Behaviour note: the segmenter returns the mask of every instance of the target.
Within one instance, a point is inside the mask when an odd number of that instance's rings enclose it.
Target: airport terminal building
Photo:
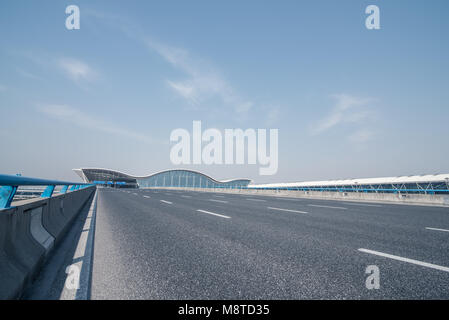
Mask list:
[[[98,168],[83,168],[79,169],[73,169],[85,182],[114,187],[143,188],[179,187],[184,188],[218,188],[241,189],[247,188],[252,189],[277,190],[304,191],[317,191],[383,193],[439,194],[449,194],[449,174],[420,175],[374,178],[340,180],[318,181],[308,181],[292,183],[284,183],[262,184],[256,185],[252,184],[250,179],[217,180],[201,172],[185,169],[175,169],[162,171],[146,176],[134,176],[114,170]]]
[[[231,188],[233,189],[246,188],[252,180],[247,179],[217,180],[203,173],[196,171],[184,169],[175,169],[162,171],[146,176],[134,176],[114,170],[98,168],[83,168],[79,169],[73,169],[85,182],[108,186],[119,187],[144,188],[170,187],[207,188]]]

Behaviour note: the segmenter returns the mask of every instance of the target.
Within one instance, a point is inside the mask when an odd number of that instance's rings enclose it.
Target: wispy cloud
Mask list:
[[[95,17],[95,21],[102,20],[105,25],[119,30],[129,38],[142,43],[151,51],[156,53],[174,68],[184,74],[186,78],[180,79],[166,79],[166,84],[170,88],[179,96],[186,100],[192,108],[197,109],[204,107],[206,102],[210,112],[210,106],[220,104],[233,110],[239,119],[244,119],[247,115],[254,107],[255,103],[239,94],[235,88],[227,81],[215,66],[201,58],[197,56],[193,56],[187,49],[169,45],[160,41],[156,41],[152,38],[141,28],[133,21],[122,16],[102,12],[88,11],[88,15]]]
[[[178,94],[187,100],[190,104],[197,105],[199,104],[198,94],[198,90],[195,84],[187,83],[174,82],[169,80],[167,80],[167,84]]]
[[[375,100],[368,98],[362,98],[346,94],[338,94],[332,96],[336,102],[330,113],[322,120],[310,128],[310,133],[313,135],[318,135],[334,128],[346,124],[351,124],[355,126],[356,132],[349,137],[350,140],[356,142],[364,142],[373,136],[374,132],[366,127],[368,126],[373,119],[374,113],[370,105]]]
[[[25,58],[32,62],[44,71],[48,73],[49,70],[53,71],[62,72],[65,76],[79,85],[80,85],[84,82],[91,82],[97,79],[99,74],[94,68],[84,61],[73,57],[55,56],[55,55],[43,52],[29,50],[27,51],[12,52],[15,54]],[[43,78],[27,71],[21,68],[17,68],[17,72],[21,75],[28,78],[38,80],[42,80]]]
[[[148,40],[145,41],[148,48],[157,53],[167,62],[177,69],[183,72],[188,78],[181,80],[167,80],[168,86],[174,90],[177,94],[186,99],[188,103],[196,107],[211,99],[219,99],[225,106],[232,106],[235,112],[240,115],[246,114],[254,106],[253,102],[242,98],[237,94],[235,90],[211,64],[207,63],[203,60],[198,58],[194,58],[186,49],[176,47],[168,46],[164,44]]]
[[[83,80],[92,81],[96,76],[96,72],[86,63],[82,61],[76,59],[70,58],[62,58],[58,60],[58,65],[71,80],[77,81]]]
[[[26,78],[28,78],[34,80],[42,80],[42,78],[36,75],[24,70],[20,68],[17,68],[17,72],[22,76]]]
[[[151,144],[158,143],[164,143],[158,140],[124,128],[120,128],[117,124],[107,122],[101,119],[96,118],[82,111],[67,105],[45,104],[47,105],[38,105],[37,110],[42,113],[53,118],[71,123],[77,126],[96,130],[116,135]]]

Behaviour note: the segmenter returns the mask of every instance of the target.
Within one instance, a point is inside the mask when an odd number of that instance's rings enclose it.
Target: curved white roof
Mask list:
[[[172,171],[186,171],[191,172],[202,175],[215,182],[220,183],[225,183],[235,181],[243,180],[251,182],[251,180],[246,178],[241,178],[222,180],[218,180],[211,177],[201,172],[189,169],[182,168],[168,169],[156,172],[155,173],[144,176],[136,176],[132,175],[116,170],[104,168],[94,168],[90,168],[71,169],[76,173],[82,178],[85,179],[83,172],[83,170],[87,169],[88,170],[103,170],[115,172],[125,175],[131,178],[138,179],[144,179],[162,173]]]
[[[449,174],[434,174],[436,175],[402,176],[392,177],[370,178],[354,179],[338,180],[316,181],[311,181],[291,183],[274,183],[270,184],[250,185],[247,187],[254,188],[270,188],[293,187],[307,187],[330,186],[356,185],[387,184],[417,183],[438,182],[444,182],[449,180]]]

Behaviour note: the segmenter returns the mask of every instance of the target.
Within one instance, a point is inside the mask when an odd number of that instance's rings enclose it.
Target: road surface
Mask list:
[[[169,190],[102,189],[97,191],[95,227],[86,251],[90,259],[87,277],[88,288],[86,298],[95,299],[449,299],[449,208],[393,204],[287,198],[234,194],[207,193]],[[55,292],[54,284],[50,283],[35,290],[40,298],[57,298],[57,295],[47,296],[45,292]],[[67,276],[63,271],[67,266],[60,263],[59,272],[61,279]],[[36,298],[36,294],[30,294],[28,298]],[[371,288],[378,283],[380,288]]]

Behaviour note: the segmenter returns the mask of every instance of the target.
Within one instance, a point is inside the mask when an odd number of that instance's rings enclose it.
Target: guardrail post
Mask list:
[[[18,187],[19,186],[0,186],[0,209],[9,208],[16,192]]]
[[[49,187],[48,185],[42,194],[41,193],[41,198],[47,198],[51,197],[55,188],[55,185],[49,185]]]

